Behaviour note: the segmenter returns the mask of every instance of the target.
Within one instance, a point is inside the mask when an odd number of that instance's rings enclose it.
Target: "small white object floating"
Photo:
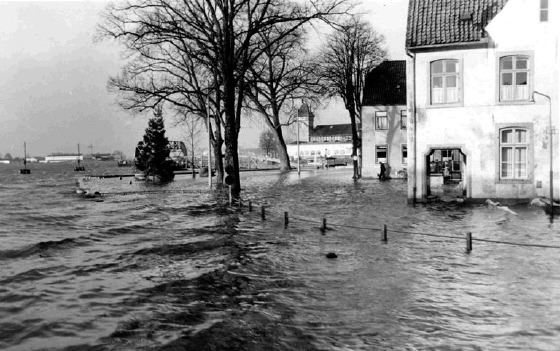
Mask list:
[[[77,189],[76,192],[78,194],[85,194],[86,192],[85,190],[81,189]]]
[[[507,206],[503,206],[498,202],[493,202],[492,200],[488,199],[486,200],[486,204],[487,204],[496,208],[512,214],[515,215],[517,215],[517,213],[513,211]]]

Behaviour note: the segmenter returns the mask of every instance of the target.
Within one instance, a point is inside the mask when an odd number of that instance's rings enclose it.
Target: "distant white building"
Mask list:
[[[351,163],[352,157],[352,133],[351,124],[314,125],[314,115],[307,104],[304,102],[298,110],[298,117],[299,122],[292,125],[294,131],[290,130],[287,133],[297,135],[297,128],[299,124],[299,154],[301,159],[314,160],[318,158],[329,158],[336,159],[336,164],[342,164]],[[287,153],[291,159],[297,159],[298,149],[297,142],[292,142],[287,144]]]
[[[53,163],[66,162],[79,161],[77,160],[83,161],[83,155],[71,154],[68,155],[66,154],[62,155],[50,155],[45,157],[45,163]]]

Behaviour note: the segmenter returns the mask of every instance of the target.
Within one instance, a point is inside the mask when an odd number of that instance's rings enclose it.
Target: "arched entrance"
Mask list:
[[[426,173],[427,195],[441,197],[463,197],[467,195],[466,178],[466,171],[467,157],[460,147],[451,148],[432,148],[426,156]]]

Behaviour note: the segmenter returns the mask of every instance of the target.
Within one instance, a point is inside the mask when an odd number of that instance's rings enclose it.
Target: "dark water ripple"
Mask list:
[[[196,180],[180,177],[162,193],[141,193],[143,185],[116,178],[95,180],[111,191],[101,199],[85,199],[75,194],[77,176],[68,165],[34,165],[30,178],[19,175],[16,167],[0,169],[0,200],[4,206],[0,214],[0,317],[0,350],[412,350],[556,350],[560,340],[560,279],[558,251],[475,242],[473,252],[465,254],[464,241],[418,235],[432,233],[463,238],[468,230],[477,238],[528,243],[560,245],[558,224],[549,222],[540,210],[516,205],[516,216],[480,205],[431,204],[412,207],[406,205],[406,186],[402,181],[380,182],[369,180],[353,183],[348,171],[305,171],[301,174],[274,172],[243,173],[244,201],[252,200],[254,211],[227,208],[224,193],[206,191],[206,179]],[[86,169],[96,173],[127,172],[102,163],[86,165]],[[382,243],[379,230],[384,223],[389,229],[389,243]],[[329,229],[323,233],[319,229],[322,218],[327,218]],[[260,219],[260,205],[265,205],[267,221]],[[337,252],[337,260],[326,259],[327,252]],[[284,226],[284,211],[289,211],[290,223]]]

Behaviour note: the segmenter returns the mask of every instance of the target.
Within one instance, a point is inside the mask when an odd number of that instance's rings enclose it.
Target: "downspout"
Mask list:
[[[416,118],[417,120],[416,111],[416,54],[407,49],[406,53],[412,60],[412,95],[411,110],[412,114],[411,118],[413,123],[412,124],[412,130],[413,142],[411,146],[412,148],[413,164],[411,176],[411,181],[413,185],[412,190],[412,204],[416,204],[417,190],[417,142],[416,137],[417,133]]]

